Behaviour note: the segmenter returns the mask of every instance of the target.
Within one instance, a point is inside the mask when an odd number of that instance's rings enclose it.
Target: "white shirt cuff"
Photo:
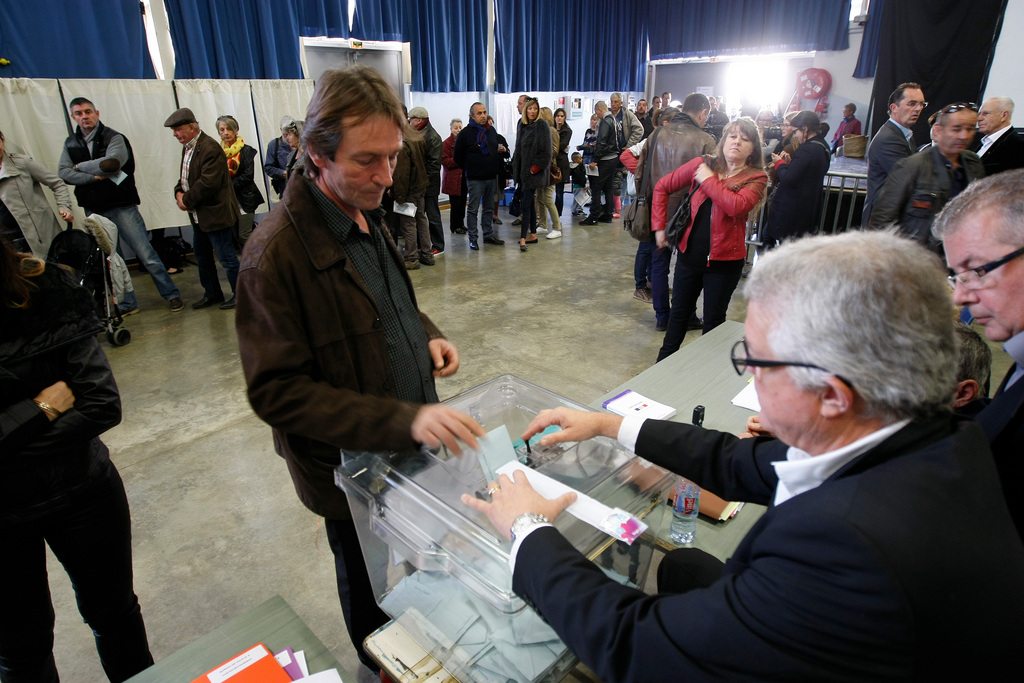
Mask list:
[[[618,442],[625,448],[634,453],[639,433],[644,423],[648,418],[633,416],[623,417],[617,437]]]
[[[553,526],[549,523],[538,523],[529,527],[516,538],[510,550],[509,559],[509,564],[513,574],[515,570],[515,564],[518,551],[524,539],[536,530],[540,528]]]

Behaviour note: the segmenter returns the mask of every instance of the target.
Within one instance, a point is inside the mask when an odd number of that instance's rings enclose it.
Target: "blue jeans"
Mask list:
[[[204,296],[210,299],[223,299],[223,294],[214,259],[214,252],[226,273],[234,296],[239,268],[239,263],[234,248],[231,229],[223,229],[210,232],[205,232],[193,222],[192,224],[194,233],[193,244],[200,277],[200,282],[204,289]]]
[[[497,180],[493,179],[477,180],[471,179],[467,181],[469,194],[466,225],[470,241],[477,241],[478,234],[477,229],[477,218],[481,203],[483,203],[483,214],[481,225],[484,240],[493,237],[493,199]]]
[[[657,323],[667,323],[670,311],[668,277],[669,279],[670,264],[674,247],[668,246],[662,249],[657,248],[652,234],[651,276],[653,303]]]
[[[653,285],[652,274],[652,253],[654,246],[651,240],[645,240],[638,243],[635,259],[634,268],[635,289],[645,289],[649,280]]]
[[[88,481],[68,487],[61,498],[0,525],[3,541],[4,559],[0,567],[0,678],[9,683],[58,681],[52,650],[54,615],[48,583],[45,545],[49,546],[71,579],[80,613],[92,630],[102,666],[110,681],[123,681],[153,664],[143,620],[133,583],[130,513],[122,482],[114,466],[106,461]]]
[[[118,253],[124,256],[120,245],[125,242],[135,254],[140,264],[151,277],[161,296],[167,301],[180,296],[180,291],[173,282],[164,265],[150,242],[145,224],[137,206],[129,206],[106,209],[101,215],[114,222],[118,229]],[[124,304],[129,309],[138,307],[135,292],[126,292]]]

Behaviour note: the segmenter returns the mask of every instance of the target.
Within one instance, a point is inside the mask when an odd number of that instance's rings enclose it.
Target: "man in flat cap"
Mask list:
[[[221,309],[233,309],[235,305],[235,289],[239,268],[239,262],[234,250],[231,230],[240,215],[238,202],[233,190],[227,165],[221,145],[211,137],[201,131],[192,111],[187,108],[180,108],[165,121],[164,126],[172,129],[173,135],[183,146],[180,180],[173,190],[180,210],[187,212],[194,234],[193,243],[204,296],[191,305],[193,309],[201,309],[219,303]],[[225,299],[216,269],[214,253],[226,272],[232,291],[230,299]]]
[[[425,146],[425,167],[428,179],[428,183],[424,196],[425,213],[428,221],[433,256],[443,255],[445,246],[444,231],[437,199],[441,190],[441,160],[443,140],[430,123],[428,111],[422,105],[409,110],[409,124],[423,134]]]

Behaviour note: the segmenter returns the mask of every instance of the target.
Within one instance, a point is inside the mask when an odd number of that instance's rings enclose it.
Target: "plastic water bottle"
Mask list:
[[[684,478],[680,478],[675,487],[675,498],[670,532],[672,541],[679,545],[692,543],[695,538],[699,506],[700,488],[692,482]]]

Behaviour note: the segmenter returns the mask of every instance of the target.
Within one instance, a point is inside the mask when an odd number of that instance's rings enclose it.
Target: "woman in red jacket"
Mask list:
[[[659,361],[678,350],[685,335],[687,322],[694,312],[699,294],[704,290],[704,334],[724,322],[729,302],[741,276],[746,254],[745,238],[747,214],[763,199],[767,182],[757,128],[752,119],[743,116],[725,127],[714,158],[705,163],[704,157],[697,157],[658,182],[654,192],[652,211],[652,225],[658,248],[666,248],[667,206],[669,195],[690,186],[690,220],[678,244],[670,245],[678,250],[668,328],[658,356]]]
[[[462,169],[454,162],[454,153],[455,141],[462,129],[463,124],[461,119],[455,118],[450,121],[450,136],[443,142],[442,151],[442,183],[441,190],[450,197],[450,229],[452,234],[466,234],[465,223],[466,201],[467,193]]]

